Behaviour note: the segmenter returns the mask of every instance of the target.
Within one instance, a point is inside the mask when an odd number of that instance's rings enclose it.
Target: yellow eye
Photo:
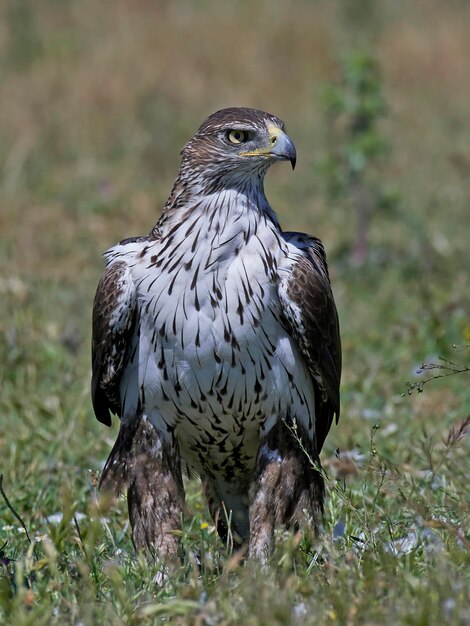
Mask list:
[[[231,143],[236,144],[244,143],[247,139],[247,134],[245,131],[239,130],[230,130],[227,135],[228,139]]]

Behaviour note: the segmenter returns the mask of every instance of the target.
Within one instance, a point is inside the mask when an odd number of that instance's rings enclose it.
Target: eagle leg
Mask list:
[[[305,523],[317,533],[323,514],[324,482],[320,472],[314,465],[319,462],[317,455],[313,453],[312,447],[298,426],[294,433],[285,421],[280,420],[260,442],[255,473],[250,495],[250,529],[249,556],[265,563],[272,550],[274,539],[274,531],[276,527],[292,528],[296,530]]]
[[[118,437],[106,464],[100,482],[100,487],[117,495],[127,489],[129,514],[134,544],[137,550],[144,550],[167,563],[176,559],[178,552],[178,540],[175,531],[180,528],[185,497],[180,464],[177,452],[169,443],[163,440],[153,425],[144,417],[131,420],[122,420]]]

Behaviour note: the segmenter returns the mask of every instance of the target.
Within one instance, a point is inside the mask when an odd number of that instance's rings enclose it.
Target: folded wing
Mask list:
[[[300,254],[290,273],[282,278],[279,288],[280,297],[287,329],[296,342],[309,368],[315,388],[316,449],[319,454],[331,426],[334,414],[338,422],[340,410],[341,347],[338,316],[330,284],[325,252],[321,240],[301,233],[286,232],[282,234],[286,241],[297,248]]]
[[[98,420],[107,425],[111,425],[111,412],[121,417],[120,383],[136,321],[137,303],[136,288],[128,265],[123,260],[110,263],[98,285],[94,301],[92,329],[92,401],[95,414]]]

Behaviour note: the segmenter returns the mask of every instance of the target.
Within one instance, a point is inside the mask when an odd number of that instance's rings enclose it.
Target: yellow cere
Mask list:
[[[275,125],[269,125],[268,127],[269,139],[268,146],[259,148],[248,152],[244,152],[240,153],[240,156],[252,156],[269,155],[274,145],[276,145],[278,137],[284,132],[277,126]]]
[[[274,125],[269,125],[268,127],[268,131],[270,139],[271,144],[274,144],[276,139],[284,132],[278,126]]]

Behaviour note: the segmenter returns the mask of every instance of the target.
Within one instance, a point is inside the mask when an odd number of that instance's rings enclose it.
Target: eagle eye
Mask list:
[[[246,131],[234,129],[232,130],[227,131],[227,140],[233,144],[238,144],[245,143],[248,139],[248,134]]]

